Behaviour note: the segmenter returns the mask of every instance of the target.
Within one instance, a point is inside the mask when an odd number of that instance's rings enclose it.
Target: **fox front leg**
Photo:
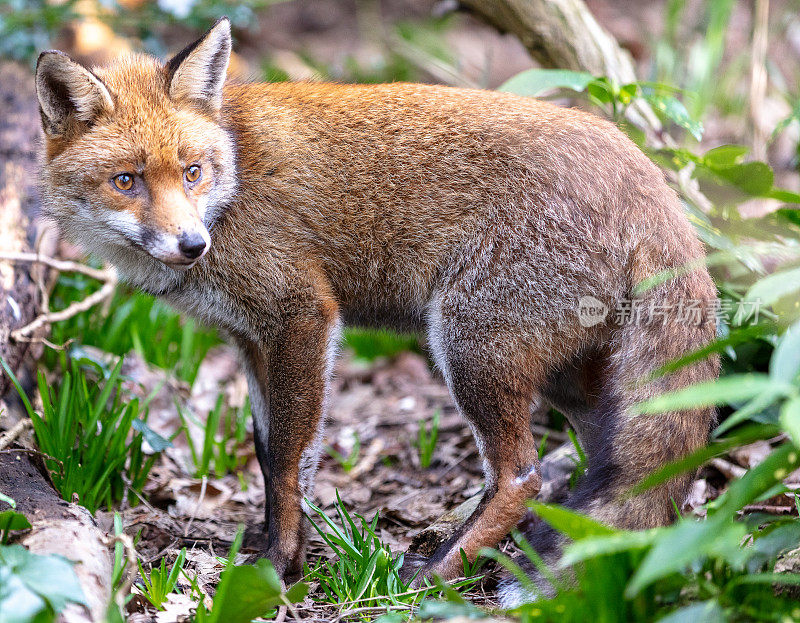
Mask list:
[[[257,456],[264,476],[265,484],[267,542],[265,557],[270,559],[280,576],[291,579],[300,575],[305,557],[305,534],[302,504],[304,496],[311,495],[321,439],[326,392],[339,335],[338,322],[334,314],[320,314],[287,318],[268,345],[250,341],[240,344],[247,373],[254,424]]]

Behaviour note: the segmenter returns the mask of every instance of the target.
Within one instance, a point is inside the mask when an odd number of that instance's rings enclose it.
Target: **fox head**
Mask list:
[[[36,86],[45,138],[41,178],[45,214],[55,220],[66,236],[117,265],[132,279],[154,269],[164,274],[187,270],[201,259],[212,243],[209,231],[236,189],[234,140],[221,123],[222,94],[231,48],[230,23],[223,17],[201,38],[164,64],[148,56],[134,55],[122,58],[107,68],[89,70],[58,50],[41,53],[36,69]]]

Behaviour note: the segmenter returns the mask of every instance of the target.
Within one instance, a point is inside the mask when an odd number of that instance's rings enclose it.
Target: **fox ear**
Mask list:
[[[184,99],[194,101],[207,108],[213,113],[218,113],[222,104],[222,91],[232,48],[230,24],[228,18],[224,17],[217,21],[203,37],[188,46],[172,58],[167,64],[169,96],[176,100]]]
[[[100,114],[114,112],[114,99],[105,84],[93,73],[66,55],[58,51],[46,51],[40,55],[37,63],[35,83],[44,129],[49,135],[59,135],[64,133],[71,118],[90,125]]]

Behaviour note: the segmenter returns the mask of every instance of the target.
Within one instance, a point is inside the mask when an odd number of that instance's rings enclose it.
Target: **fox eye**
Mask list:
[[[130,191],[132,188],[134,183],[133,176],[127,173],[117,175],[112,178],[112,182],[117,189],[121,191]]]
[[[195,164],[188,167],[185,171],[185,177],[186,181],[192,183],[196,182],[200,179],[202,171],[200,166]]]

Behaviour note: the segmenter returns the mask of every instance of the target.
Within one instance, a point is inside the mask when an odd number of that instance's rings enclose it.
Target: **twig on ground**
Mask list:
[[[59,466],[63,474],[63,462],[50,455],[35,449],[23,448],[8,448],[6,449],[0,449],[0,453],[21,453],[34,455],[46,459],[56,462]]]
[[[0,260],[15,262],[27,262],[43,264],[61,272],[73,272],[85,275],[103,282],[102,287],[82,300],[74,302],[62,310],[54,312],[45,311],[28,324],[11,332],[10,337],[16,341],[24,341],[29,340],[29,336],[44,325],[68,319],[91,308],[109,298],[113,295],[118,279],[115,271],[109,269],[105,270],[97,269],[75,262],[58,259],[33,253],[13,253],[0,253]]]
[[[204,500],[207,488],[207,476],[203,476],[201,483],[201,490],[198,499],[188,523],[186,525],[184,531],[184,538],[188,538],[189,531]]]
[[[12,428],[0,436],[0,450],[4,450],[7,447],[28,428],[32,427],[32,421],[26,417],[13,426]]]
[[[0,252],[0,261],[40,263],[50,267],[60,272],[73,272],[85,275],[100,281],[106,281],[112,271],[94,268],[81,263],[66,260],[62,260],[35,253],[15,252]]]
[[[84,299],[71,304],[66,308],[60,311],[40,315],[33,321],[27,325],[12,332],[11,337],[16,340],[26,337],[44,325],[69,319],[89,309],[105,300],[113,295],[116,285],[116,278],[107,280],[101,288]]]
[[[531,429],[534,435],[541,437],[547,436],[549,440],[556,441],[560,443],[564,443],[570,439],[568,434],[561,431],[559,431],[537,424],[531,424]]]
[[[736,479],[740,478],[745,474],[747,470],[724,459],[717,457],[710,460],[710,465],[714,467],[718,470],[725,476],[730,479]]]

